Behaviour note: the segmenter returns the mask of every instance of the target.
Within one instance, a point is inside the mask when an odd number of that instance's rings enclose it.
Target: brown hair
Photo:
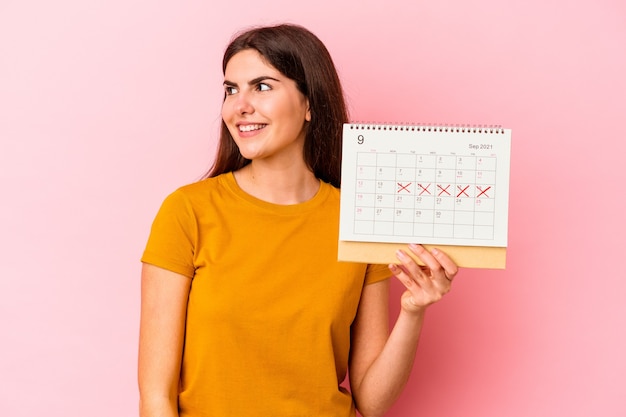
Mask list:
[[[247,49],[257,50],[270,64],[287,77],[294,80],[301,93],[308,99],[311,117],[307,127],[304,148],[304,157],[305,161],[316,177],[336,187],[340,185],[342,125],[349,120],[343,92],[337,72],[329,52],[321,41],[310,31],[300,26],[289,24],[283,24],[276,26],[253,28],[237,35],[228,46],[224,54],[222,68],[224,72],[229,61],[235,54]],[[214,177],[223,173],[237,170],[251,162],[242,156],[223,120],[216,159],[206,177]]]

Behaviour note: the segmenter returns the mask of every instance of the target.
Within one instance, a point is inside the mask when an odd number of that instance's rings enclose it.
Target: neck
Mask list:
[[[252,161],[250,164],[239,170],[234,172],[235,179],[242,190],[255,197],[271,203],[285,205],[298,204],[310,200],[318,192],[320,183],[311,171],[302,164],[293,164],[281,167],[269,166],[259,161]]]

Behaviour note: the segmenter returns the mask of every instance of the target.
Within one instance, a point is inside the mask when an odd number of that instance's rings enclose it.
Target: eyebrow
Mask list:
[[[270,80],[278,82],[280,82],[281,81],[277,79],[269,76],[260,76],[249,81],[247,85],[255,85],[261,82],[266,80]],[[239,85],[238,84],[234,82],[226,80],[222,83],[226,86],[231,86],[235,87]]]

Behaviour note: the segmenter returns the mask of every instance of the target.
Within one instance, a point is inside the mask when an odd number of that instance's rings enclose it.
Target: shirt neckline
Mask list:
[[[226,187],[239,198],[250,204],[262,209],[281,214],[295,214],[316,209],[320,207],[327,198],[330,192],[330,185],[320,180],[320,187],[314,196],[305,202],[285,205],[273,203],[260,199],[249,194],[239,187],[233,172],[229,172],[221,176]]]

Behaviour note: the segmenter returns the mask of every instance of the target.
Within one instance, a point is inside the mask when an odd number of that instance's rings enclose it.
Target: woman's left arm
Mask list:
[[[390,334],[388,330],[388,302],[389,284],[387,280],[365,286],[362,294],[356,319],[352,326],[352,344],[350,360],[350,382],[353,395],[357,408],[364,417],[382,416],[391,406],[401,393],[410,375],[424,318],[426,308],[443,297],[450,289],[452,280],[458,271],[456,264],[444,253],[435,249],[431,253],[420,245],[409,245],[409,250],[425,264],[421,267],[404,251],[398,251],[399,265],[389,265],[390,270],[403,284],[407,289],[402,296],[399,316]]]

